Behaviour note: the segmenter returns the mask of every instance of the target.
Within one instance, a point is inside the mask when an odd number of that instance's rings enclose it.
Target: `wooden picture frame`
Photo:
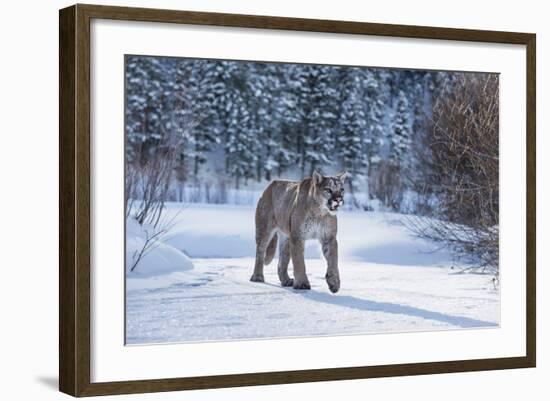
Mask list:
[[[536,247],[535,128],[536,115],[535,62],[536,34],[337,21],[148,9],[87,5],[79,4],[60,10],[59,21],[60,32],[59,107],[60,137],[59,194],[60,254],[59,279],[59,391],[75,396],[86,396],[274,384],[356,379],[412,375],[534,367],[536,362],[536,287],[535,254]],[[264,28],[280,30],[354,34],[408,38],[485,42],[524,45],[526,49],[527,148],[526,285],[526,356],[513,357],[358,367],[352,367],[226,375],[92,383],[90,379],[91,346],[90,319],[90,208],[90,20],[101,19],[156,22],[248,28]]]

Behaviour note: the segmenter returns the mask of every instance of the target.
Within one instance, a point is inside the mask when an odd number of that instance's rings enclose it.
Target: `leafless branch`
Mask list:
[[[433,119],[429,144],[432,162],[430,179],[416,184],[415,188],[424,188],[428,194],[436,194],[437,208],[431,215],[437,218],[409,216],[403,221],[411,231],[420,237],[444,244],[451,248],[462,257],[468,259],[478,267],[498,272],[499,242],[499,157],[498,114],[499,98],[498,75],[460,74],[437,98],[433,107]]]

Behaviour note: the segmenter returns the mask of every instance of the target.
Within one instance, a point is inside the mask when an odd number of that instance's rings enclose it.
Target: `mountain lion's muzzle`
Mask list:
[[[332,196],[328,201],[328,209],[331,211],[337,211],[339,207],[343,205],[344,201],[343,198],[344,197],[340,195],[338,196]]]

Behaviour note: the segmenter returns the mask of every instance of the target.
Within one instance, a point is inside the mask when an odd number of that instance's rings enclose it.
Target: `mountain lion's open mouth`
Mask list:
[[[332,199],[328,201],[328,209],[332,212],[336,212],[338,209],[343,203],[343,201],[341,200],[332,200]]]

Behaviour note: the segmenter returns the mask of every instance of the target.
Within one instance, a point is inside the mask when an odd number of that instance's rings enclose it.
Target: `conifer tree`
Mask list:
[[[309,114],[305,116],[308,127],[306,142],[305,162],[309,164],[309,170],[307,174],[311,175],[313,171],[321,167],[326,168],[332,165],[334,161],[333,157],[335,145],[335,137],[338,127],[338,119],[340,95],[337,89],[337,78],[336,73],[340,67],[324,66],[312,66],[309,71],[309,102],[311,106],[309,110]]]
[[[359,205],[354,195],[357,188],[357,183],[359,179],[363,179],[365,175],[368,162],[365,143],[365,138],[367,133],[366,116],[364,103],[365,99],[363,88],[363,71],[357,68],[347,68],[342,70],[340,74],[341,102],[339,128],[337,139],[337,150],[343,168],[352,175],[348,180],[354,204]]]
[[[409,102],[403,90],[399,90],[398,95],[395,113],[392,126],[392,130],[390,138],[390,142],[389,161],[394,167],[405,168],[408,164],[409,151],[411,143],[411,135],[410,122],[411,118],[410,113]]]

